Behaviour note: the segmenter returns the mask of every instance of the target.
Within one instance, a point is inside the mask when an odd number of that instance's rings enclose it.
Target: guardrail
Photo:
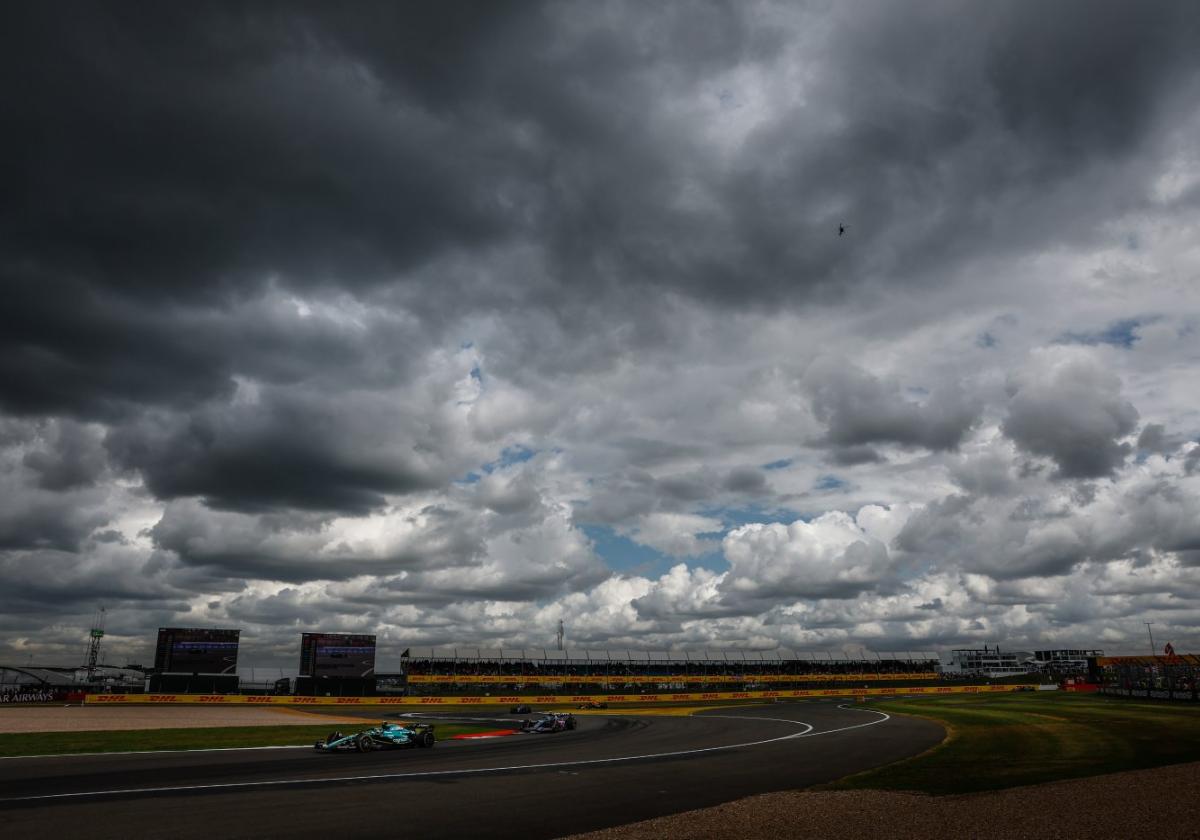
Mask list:
[[[1037,685],[986,685],[859,689],[808,689],[765,691],[637,694],[519,695],[475,696],[363,697],[329,697],[229,695],[143,694],[102,694],[88,695],[85,702],[89,704],[169,704],[174,703],[216,705],[240,704],[247,705],[425,706],[442,705],[572,704],[597,702],[635,704],[688,701],[718,701],[754,699],[889,696],[935,695],[1007,692],[1036,689]]]

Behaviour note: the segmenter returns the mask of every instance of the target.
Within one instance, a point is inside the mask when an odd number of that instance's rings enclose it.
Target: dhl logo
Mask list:
[[[439,697],[424,697],[420,699],[420,704],[439,704],[443,703],[443,698]]]
[[[516,703],[520,702],[521,697],[517,696],[509,696],[507,697],[498,697],[496,701],[503,704],[512,703]]]
[[[703,693],[700,695],[700,699],[720,699],[722,695],[719,693]]]
[[[670,699],[675,700],[688,700],[692,698],[692,694],[674,694],[670,695]]]
[[[222,703],[226,702],[226,697],[219,695],[202,695],[195,698],[194,702],[201,703]],[[246,698],[244,702],[251,702],[252,698]]]
[[[594,698],[590,695],[576,695],[571,697],[571,702],[591,702]]]
[[[87,698],[87,702],[110,703],[115,703],[126,702],[126,695],[92,695]]]
[[[358,697],[338,697],[336,700],[336,704],[340,705],[347,704],[359,704],[362,702],[362,698]]]
[[[297,697],[292,699],[292,702],[299,704],[315,704],[318,702],[318,698],[314,697]]]
[[[491,698],[475,697],[462,697],[459,702],[462,704],[481,704],[489,701]]]
[[[149,702],[176,702],[178,698],[174,695],[148,695]]]
[[[269,696],[246,696],[242,701],[248,704],[270,704],[278,702],[275,697]],[[288,698],[280,698],[284,700]]]

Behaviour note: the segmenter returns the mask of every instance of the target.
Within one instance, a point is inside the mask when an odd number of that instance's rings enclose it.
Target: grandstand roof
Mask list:
[[[21,666],[0,665],[0,684],[16,685],[24,685],[37,684],[55,686],[72,686],[76,684],[73,671],[67,672],[45,668]]]
[[[730,662],[827,661],[836,662],[885,660],[920,661],[932,661],[940,658],[934,652],[908,652],[870,653],[861,658],[851,658],[826,652],[799,652],[784,650],[762,651],[729,650],[669,651],[609,649],[593,650],[569,648],[564,650],[548,648],[507,649],[470,646],[452,647],[409,647],[409,657],[415,659],[495,661],[499,660],[522,661],[588,662],[607,661],[636,662],[703,662],[707,661]]]

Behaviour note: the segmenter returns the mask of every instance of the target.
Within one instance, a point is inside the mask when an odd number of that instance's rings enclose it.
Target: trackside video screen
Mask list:
[[[159,628],[154,667],[161,673],[222,675],[236,673],[240,633],[237,629],[180,628]]]
[[[358,678],[372,676],[375,667],[376,635],[364,635],[320,633],[302,633],[300,674],[313,677],[329,677]]]

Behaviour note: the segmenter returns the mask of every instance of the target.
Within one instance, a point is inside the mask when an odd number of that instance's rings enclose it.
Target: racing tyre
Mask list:
[[[568,730],[572,730],[576,729],[577,723],[573,717],[566,722],[565,727]]]
[[[434,746],[435,737],[432,731],[426,731],[420,734],[418,742],[418,746],[424,748],[430,748]]]
[[[355,745],[358,751],[364,753],[372,751],[374,748],[374,744],[369,735],[363,734],[357,737],[355,741]]]

